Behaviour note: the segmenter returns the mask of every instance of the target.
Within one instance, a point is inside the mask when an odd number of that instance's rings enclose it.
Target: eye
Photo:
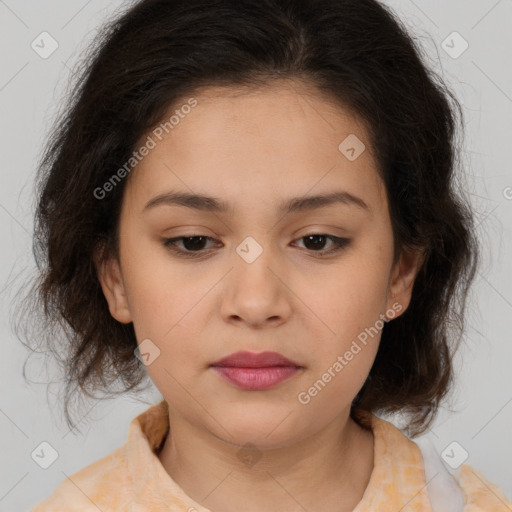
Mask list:
[[[185,236],[167,239],[163,239],[163,245],[175,253],[179,256],[193,258],[201,257],[211,251],[205,248],[205,244],[209,241],[215,241],[210,237],[202,235],[194,235],[186,237]],[[334,253],[341,250],[350,244],[351,240],[321,233],[311,233],[300,238],[299,240],[305,240],[305,248],[317,255],[322,256],[328,254]],[[331,242],[331,247],[326,249],[324,247],[327,242]],[[182,244],[182,249],[178,244]]]
[[[204,245],[207,240],[214,240],[210,237],[201,235],[195,235],[193,236],[172,238],[163,240],[163,245],[176,253],[185,257],[199,257],[205,255]],[[182,242],[184,249],[179,248],[177,245],[178,242]]]
[[[300,238],[299,240],[305,240],[306,249],[310,249],[315,253],[321,256],[339,251],[350,244],[351,239],[342,238],[331,235],[319,233],[311,233]],[[331,247],[327,249],[322,248],[329,240],[331,243]]]

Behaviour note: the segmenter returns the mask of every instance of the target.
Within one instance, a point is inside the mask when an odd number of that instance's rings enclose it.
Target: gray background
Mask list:
[[[124,444],[130,421],[150,405],[160,400],[160,394],[154,387],[140,397],[125,397],[86,406],[81,435],[68,431],[52,388],[48,395],[45,383],[55,379],[54,366],[45,371],[40,356],[32,357],[28,375],[35,383],[27,385],[22,376],[22,366],[27,354],[9,328],[9,308],[20,282],[34,267],[31,250],[32,210],[33,206],[32,185],[37,162],[74,64],[104,19],[125,2],[73,1],[0,0],[2,63],[0,79],[1,136],[0,239],[0,290],[2,333],[0,420],[0,511],[25,511],[49,495],[63,479]],[[431,66],[438,70],[454,90],[464,106],[467,123],[463,160],[470,174],[464,185],[470,194],[478,219],[478,234],[485,247],[482,265],[473,290],[463,357],[457,357],[458,380],[451,403],[452,413],[443,408],[429,436],[440,453],[454,440],[469,453],[467,463],[480,471],[512,498],[512,472],[510,465],[512,450],[512,379],[510,369],[512,350],[509,320],[512,316],[512,177],[510,158],[512,139],[512,0],[464,0],[434,1],[388,0],[388,4],[398,12],[405,23],[421,42]],[[47,469],[41,469],[30,455],[44,440],[58,451],[58,459]],[[56,51],[45,60],[32,49],[31,44],[45,30],[59,43]],[[465,43],[452,32],[457,31],[469,46],[459,57]]]

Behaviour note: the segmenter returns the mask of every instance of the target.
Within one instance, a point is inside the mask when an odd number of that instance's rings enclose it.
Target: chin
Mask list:
[[[224,411],[217,417],[222,418],[221,424],[225,429],[221,428],[218,424],[212,425],[215,429],[216,435],[227,442],[241,446],[249,443],[264,449],[275,449],[282,448],[308,436],[309,432],[304,431],[304,426],[309,423],[303,418],[298,418],[291,407],[284,407],[280,405],[263,407],[259,405],[258,407],[246,407],[237,406]]]

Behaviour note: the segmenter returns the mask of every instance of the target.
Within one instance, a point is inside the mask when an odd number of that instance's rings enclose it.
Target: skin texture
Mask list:
[[[213,511],[310,510],[349,511],[361,500],[373,467],[373,434],[364,431],[349,418],[350,404],[366,380],[378,348],[380,332],[307,404],[299,403],[298,394],[309,389],[349,348],[358,335],[399,303],[402,314],[408,306],[415,275],[422,260],[419,253],[404,253],[393,266],[393,238],[384,185],[379,177],[364,124],[358,117],[309,88],[293,82],[280,82],[252,91],[209,87],[194,96],[198,104],[151,150],[130,174],[124,195],[120,221],[120,262],[113,258],[99,265],[98,273],[112,316],[120,322],[133,322],[139,344],[148,337],[161,353],[147,368],[150,377],[169,404],[172,437],[168,438],[159,456],[164,468],[189,496]],[[245,391],[221,379],[209,365],[238,350],[279,352],[304,367],[293,377],[266,391]],[[227,214],[198,211],[182,206],[161,205],[142,212],[146,203],[153,197],[172,190],[213,196],[228,201],[234,210]],[[371,212],[352,205],[337,204],[298,213],[279,214],[276,206],[288,198],[327,193],[342,189],[364,200]],[[180,258],[162,243],[165,237],[209,236],[201,258]],[[304,237],[314,232],[352,239],[349,245],[336,252],[320,257],[316,251],[333,247],[332,241],[309,243]],[[366,144],[366,150],[352,162],[337,147],[351,133]],[[250,235],[264,250],[256,260],[248,264],[235,250]],[[239,456],[240,447],[251,442],[255,464],[245,464]]]

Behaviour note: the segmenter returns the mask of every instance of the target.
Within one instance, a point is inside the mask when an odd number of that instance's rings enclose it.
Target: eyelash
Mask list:
[[[188,258],[198,258],[202,257],[209,252],[208,250],[190,251],[180,249],[176,246],[176,242],[187,239],[198,238],[205,238],[209,240],[214,240],[210,237],[202,235],[192,235],[190,236],[182,236],[180,237],[163,239],[163,245],[167,248],[181,257]],[[334,248],[317,251],[310,251],[319,257],[341,251],[350,244],[351,239],[337,237],[332,235],[328,235],[323,233],[311,233],[299,238],[298,240],[314,236],[322,236],[332,241],[334,245]]]

